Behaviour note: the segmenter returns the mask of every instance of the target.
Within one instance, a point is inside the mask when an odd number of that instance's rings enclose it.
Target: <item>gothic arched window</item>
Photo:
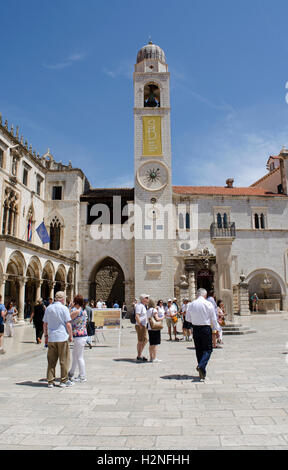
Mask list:
[[[16,236],[17,223],[18,211],[18,199],[19,197],[14,190],[7,187],[5,190],[4,203],[3,217],[2,224],[2,234],[4,235],[6,234]]]
[[[265,229],[265,217],[263,213],[261,213],[260,220],[261,229]]]
[[[60,249],[61,243],[61,223],[57,216],[55,216],[52,220],[50,224],[50,250],[56,251]]]
[[[223,218],[223,224],[224,228],[228,228],[228,217],[226,213],[224,213]]]

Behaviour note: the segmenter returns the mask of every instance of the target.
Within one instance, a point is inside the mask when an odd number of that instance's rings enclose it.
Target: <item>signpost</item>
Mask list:
[[[119,341],[118,345],[120,354],[121,342],[122,320],[122,314],[121,309],[117,309],[111,308],[100,309],[94,308],[92,311],[92,316],[93,320],[92,320],[95,324],[95,329],[102,332],[106,330],[119,330]]]

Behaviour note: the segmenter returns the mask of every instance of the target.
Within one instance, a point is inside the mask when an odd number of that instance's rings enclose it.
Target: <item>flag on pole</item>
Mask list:
[[[28,227],[27,240],[30,242],[32,238],[32,219],[29,219],[28,223]]]
[[[48,243],[50,242],[50,238],[45,225],[43,221],[38,227],[36,230],[38,234],[38,235],[41,240],[43,244]]]

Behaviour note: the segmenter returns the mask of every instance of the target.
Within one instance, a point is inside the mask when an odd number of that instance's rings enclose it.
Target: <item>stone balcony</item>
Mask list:
[[[225,225],[225,226],[220,227],[219,228],[217,223],[212,223],[210,227],[210,234],[211,240],[224,239],[233,239],[233,241],[236,237],[236,229],[235,222],[231,222],[226,224]]]

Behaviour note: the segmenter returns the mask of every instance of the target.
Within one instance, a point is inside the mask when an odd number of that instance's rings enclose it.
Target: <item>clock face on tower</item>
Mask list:
[[[159,161],[153,161],[147,161],[142,164],[139,168],[137,172],[137,179],[142,188],[148,191],[158,191],[163,189],[167,185],[169,177],[169,170],[167,166],[163,163]]]

